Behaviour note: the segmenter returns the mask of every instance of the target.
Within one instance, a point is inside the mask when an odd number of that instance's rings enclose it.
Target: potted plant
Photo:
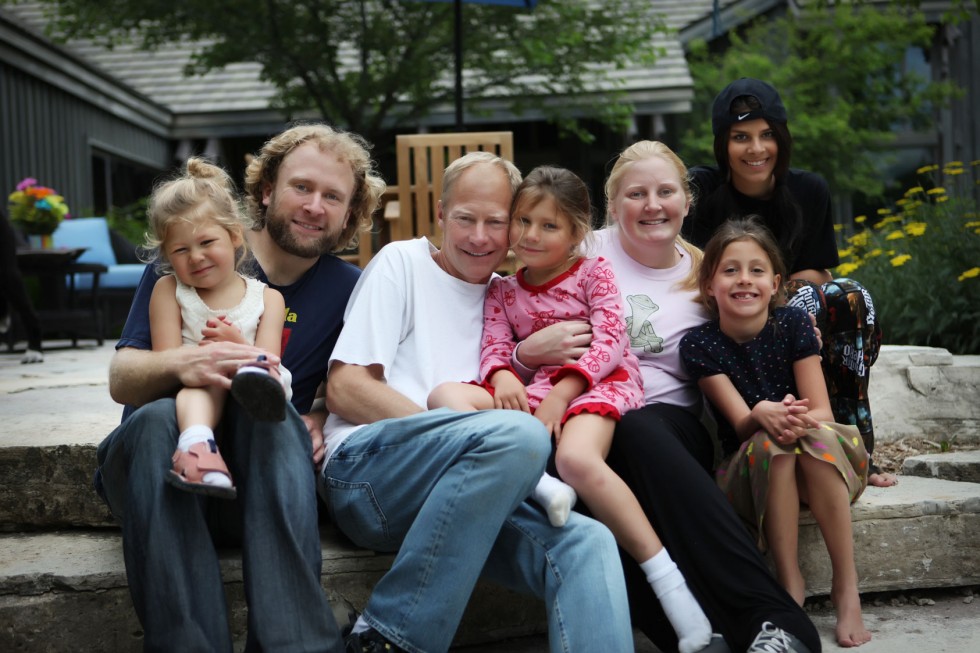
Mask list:
[[[14,192],[9,195],[8,204],[11,222],[29,237],[34,247],[50,248],[51,236],[62,220],[70,217],[69,209],[62,196],[58,195],[53,189],[39,185],[36,179],[29,177],[21,181]]]

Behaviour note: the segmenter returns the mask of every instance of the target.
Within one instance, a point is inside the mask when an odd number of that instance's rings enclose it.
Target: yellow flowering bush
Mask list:
[[[980,354],[980,214],[972,195],[980,184],[980,164],[980,160],[967,163],[956,161],[941,166],[931,165],[917,170],[921,183],[906,190],[903,197],[890,206],[879,208],[875,214],[856,217],[854,221],[860,230],[845,239],[840,253],[841,263],[833,272],[836,277],[850,277],[864,284],[874,297],[876,310],[880,317],[886,344],[941,346],[957,354]]]

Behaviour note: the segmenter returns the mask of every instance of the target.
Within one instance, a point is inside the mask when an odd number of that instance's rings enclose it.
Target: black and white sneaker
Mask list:
[[[378,633],[372,629],[359,633],[351,633],[346,636],[345,641],[346,653],[404,653],[403,649],[397,647],[386,640]]]
[[[768,621],[763,623],[761,629],[748,649],[746,653],[810,653],[809,649],[796,637]]]
[[[249,364],[241,367],[232,379],[231,394],[252,419],[258,421],[281,421],[285,419],[285,408],[286,400],[285,391],[278,377],[262,365]],[[263,363],[266,356],[260,356],[258,362]]]

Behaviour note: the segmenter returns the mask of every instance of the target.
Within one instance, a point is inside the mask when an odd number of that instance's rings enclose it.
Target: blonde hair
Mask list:
[[[335,252],[346,250],[356,245],[361,233],[370,231],[372,224],[372,216],[380,203],[380,199],[386,188],[385,182],[375,170],[373,162],[370,157],[368,143],[358,135],[334,129],[324,124],[298,124],[275,136],[265,143],[259,153],[248,164],[245,175],[245,197],[248,210],[253,222],[253,229],[260,230],[266,225],[266,208],[263,202],[263,189],[275,187],[280,166],[285,157],[298,147],[308,142],[314,143],[322,153],[331,153],[350,166],[354,179],[354,188],[349,207],[350,218],[339,236]]]
[[[661,142],[645,140],[639,141],[628,147],[618,156],[606,181],[604,189],[606,200],[606,215],[605,226],[613,226],[612,205],[621,188],[623,175],[634,163],[658,156],[674,167],[680,180],[682,189],[689,203],[693,206],[695,199],[691,186],[688,171],[684,163],[668,146]],[[678,234],[675,241],[691,256],[691,270],[687,277],[676,286],[682,290],[698,290],[698,274],[703,255],[702,251]]]
[[[591,202],[587,186],[579,177],[569,170],[553,166],[540,166],[535,168],[527,175],[514,194],[511,210],[512,218],[517,216],[519,210],[533,208],[546,198],[552,198],[559,213],[567,217],[572,227],[572,236],[578,246],[592,233],[592,217]],[[579,250],[575,246],[573,254]]]
[[[147,209],[147,220],[149,229],[146,233],[142,257],[146,262],[155,264],[161,274],[171,274],[173,269],[162,246],[172,225],[179,220],[197,226],[207,222],[212,222],[228,231],[233,240],[238,239],[240,245],[236,250],[235,267],[237,271],[248,254],[243,232],[250,226],[250,221],[244,213],[230,176],[221,168],[202,158],[193,157],[188,159],[180,174],[157,185],[152,192]]]
[[[451,204],[451,195],[455,185],[464,172],[478,164],[485,163],[492,164],[505,174],[511,189],[511,193],[515,194],[522,181],[521,173],[513,163],[488,151],[472,151],[453,161],[446,167],[443,177],[443,185],[441,199],[443,206]]]

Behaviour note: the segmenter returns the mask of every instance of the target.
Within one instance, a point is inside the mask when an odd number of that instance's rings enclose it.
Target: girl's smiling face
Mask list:
[[[186,285],[201,289],[215,289],[234,277],[236,266],[236,249],[243,244],[240,234],[233,234],[217,223],[211,220],[193,223],[177,218],[168,228],[161,248],[174,271],[175,276]]]
[[[725,249],[714,272],[706,293],[715,300],[723,328],[734,321],[747,325],[758,324],[760,331],[768,317],[772,300],[779,287],[780,276],[774,273],[772,262],[763,248],[755,241],[747,238],[730,243]]]
[[[573,261],[575,252],[581,239],[576,237],[574,228],[569,218],[559,211],[555,201],[551,196],[546,195],[532,207],[523,202],[517,206],[511,221],[510,234],[510,241],[516,255],[532,274],[534,284],[539,285],[552,279],[568,269]]]
[[[730,128],[728,140],[728,162],[733,184],[742,193],[755,197],[767,195],[775,184],[775,170],[779,149],[775,133],[766,120],[761,118],[743,123],[736,123]]]

